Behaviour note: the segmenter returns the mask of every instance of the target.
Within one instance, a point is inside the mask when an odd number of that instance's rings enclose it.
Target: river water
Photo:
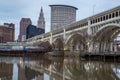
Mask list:
[[[36,57],[0,57],[0,80],[120,80],[120,63],[113,62],[91,61],[82,61],[78,58],[70,57],[72,58],[65,57],[67,58],[59,57],[50,57],[44,58],[43,56],[39,57],[38,56]]]

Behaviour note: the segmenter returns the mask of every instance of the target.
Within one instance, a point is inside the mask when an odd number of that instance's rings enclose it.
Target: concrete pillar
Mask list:
[[[70,51],[74,51],[75,49],[75,47],[72,43],[70,46]]]
[[[111,41],[111,51],[113,51],[113,43]]]
[[[93,34],[93,28],[91,28],[91,34]]]
[[[97,51],[97,46],[96,42],[93,42],[93,50],[92,51],[96,53]]]
[[[111,51],[111,43],[109,42],[108,46],[108,50]]]
[[[44,74],[43,73],[41,74],[37,76],[36,75],[36,80],[44,80]]]
[[[92,52],[91,49],[91,43],[89,41],[87,44],[88,48],[88,52]]]
[[[87,32],[90,37],[92,33],[91,32],[91,24],[89,19],[88,22],[88,31]],[[87,44],[88,48],[88,52],[91,52],[91,43],[90,45],[91,41],[89,37],[88,39],[88,43]]]
[[[99,28],[99,27],[98,25],[97,28],[97,32]]]
[[[80,44],[78,43],[76,46],[76,50],[79,51],[80,49],[79,48]]]
[[[98,52],[99,52],[99,43],[97,41],[95,44],[95,51]]]
[[[64,27],[63,32],[64,30],[63,37],[65,41],[66,38],[66,31]]]
[[[95,32],[95,28],[93,26],[93,35]]]
[[[44,37],[43,35],[41,41],[45,41],[43,39]]]
[[[101,51],[105,52],[106,50],[106,42],[104,42],[103,46],[103,50]]]
[[[91,27],[90,20],[88,20],[88,35],[91,35]]]
[[[104,52],[105,43],[103,42],[102,41],[101,52]]]
[[[109,43],[107,42],[104,43],[105,46],[104,49],[105,47],[104,51],[106,52],[110,51],[108,50],[109,48]]]
[[[92,48],[93,46],[92,52],[95,52],[95,46],[94,48],[95,44],[93,42]]]
[[[89,52],[93,52],[93,48],[94,50],[93,46],[93,42],[90,42],[89,45]]]
[[[50,36],[50,44],[52,44],[52,43],[53,39],[52,41],[53,36],[51,31]]]
[[[99,42],[99,47],[98,51],[101,52],[101,42]]]
[[[117,45],[114,45],[114,51],[117,52]]]
[[[96,33],[96,27],[94,27],[94,33]]]
[[[84,50],[84,46],[85,45],[81,44],[79,46],[79,51],[82,50],[83,51]]]

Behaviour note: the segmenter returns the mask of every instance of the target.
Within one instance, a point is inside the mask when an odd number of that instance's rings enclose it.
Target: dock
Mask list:
[[[112,53],[98,53],[100,54],[94,53],[88,53],[80,54],[80,58],[83,60],[92,60],[96,61],[96,60],[109,61],[119,61],[120,63],[120,53],[118,52],[113,52],[115,53],[110,54]]]

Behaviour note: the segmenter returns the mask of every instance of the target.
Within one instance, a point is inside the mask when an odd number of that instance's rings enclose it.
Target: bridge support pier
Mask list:
[[[111,51],[113,51],[113,43],[111,43]]]
[[[53,40],[52,39],[53,37],[51,32],[50,35],[51,33],[50,40],[50,44],[52,44]]]
[[[115,44],[114,48],[114,52],[117,52],[117,46]]]

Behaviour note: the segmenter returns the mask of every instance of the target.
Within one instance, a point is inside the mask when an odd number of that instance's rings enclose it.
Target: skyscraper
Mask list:
[[[45,34],[45,29],[39,28],[33,25],[29,25],[26,30],[26,39],[39,35],[43,34],[44,32]]]
[[[40,16],[39,14],[39,16],[37,26],[39,28],[45,29],[45,20],[43,10],[41,6]]]
[[[20,22],[20,30],[19,37],[19,41],[25,41],[26,39],[26,29],[28,26],[28,25],[32,24],[31,19],[29,18],[22,18]]]
[[[51,31],[54,30],[56,30],[62,27],[63,26],[70,24],[76,21],[76,12],[77,8],[72,6],[66,5],[50,5],[51,9]]]

